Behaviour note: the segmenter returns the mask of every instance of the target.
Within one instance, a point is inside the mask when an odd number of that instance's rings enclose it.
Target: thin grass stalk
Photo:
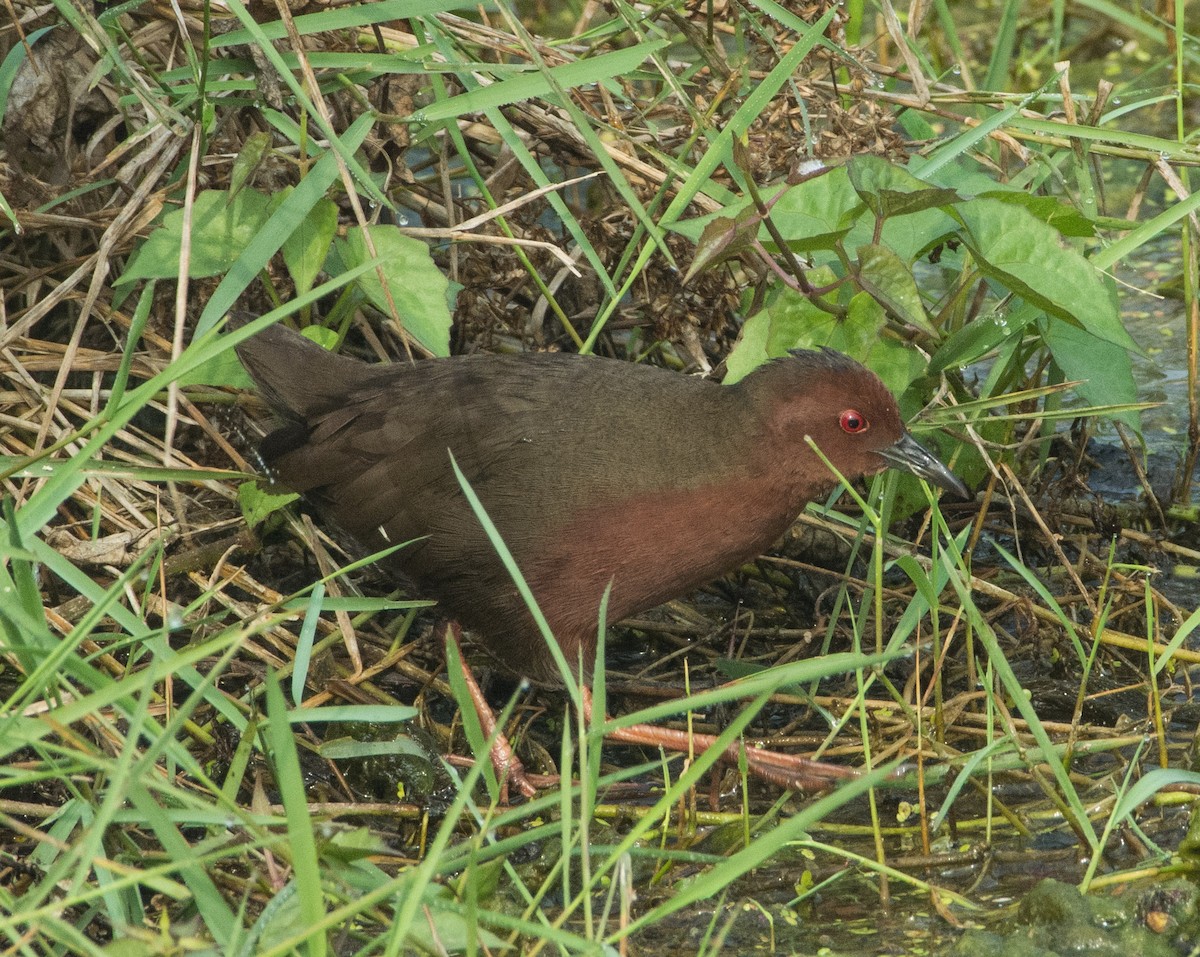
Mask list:
[[[883,623],[884,619],[883,596],[883,524],[882,511],[873,509],[865,513],[872,527],[876,541],[872,553],[873,592],[876,652],[881,654],[883,647]],[[884,846],[876,792],[873,787],[867,794],[870,819],[874,830],[874,840],[876,859],[882,869],[886,864],[886,850]],[[868,710],[860,705],[859,710],[864,766],[868,772],[874,767]],[[879,895],[882,906],[887,907],[890,900],[890,886],[887,873],[880,871]],[[866,688],[863,683],[863,674],[861,669],[855,672],[860,698],[866,698]]]
[[[1154,657],[1154,653],[1159,627],[1156,605],[1153,600],[1153,595],[1149,575],[1143,582],[1145,609],[1145,627],[1147,638],[1147,671],[1149,679],[1153,727],[1157,746],[1159,766],[1165,770],[1169,765],[1169,757],[1167,749],[1167,733],[1158,678],[1158,667]]]

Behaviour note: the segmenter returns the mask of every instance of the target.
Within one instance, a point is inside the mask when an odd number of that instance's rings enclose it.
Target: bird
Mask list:
[[[525,601],[476,515],[453,469],[456,463],[511,553],[568,663],[588,680],[596,648],[598,608],[607,592],[607,620],[617,622],[689,592],[762,553],[781,537],[805,505],[832,492],[839,480],[810,446],[813,442],[848,481],[891,467],[908,471],[966,500],[971,495],[958,477],[908,433],[893,395],[873,371],[832,349],[793,350],[729,385],[648,365],[572,353],[481,354],[377,365],[334,353],[278,323],[236,345],[240,360],[281,423],[261,441],[260,454],[274,482],[305,496],[324,516],[370,553],[408,542],[382,560],[466,629],[503,669],[539,684],[561,684],[560,670]]]

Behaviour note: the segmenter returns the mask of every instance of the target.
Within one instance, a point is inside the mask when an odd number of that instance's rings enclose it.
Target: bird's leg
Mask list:
[[[525,798],[532,798],[538,792],[525,773],[524,766],[513,750],[505,734],[497,726],[494,714],[475,678],[473,671],[462,654],[457,621],[448,621],[445,640],[447,645],[454,644],[458,659],[462,665],[463,675],[485,737],[493,741],[490,754],[491,760],[500,784],[502,802],[508,804],[508,786],[511,782]]]
[[[826,791],[840,781],[860,776],[856,770],[735,742],[724,748],[719,760],[736,767],[744,753],[748,770],[755,777],[784,788],[814,792]],[[525,797],[532,798],[537,792],[503,732],[498,730],[494,714],[460,650],[457,623],[448,621],[445,640],[458,648],[465,681],[485,736],[494,739],[490,757],[500,782],[502,799],[507,803],[507,787],[510,782]],[[656,747],[683,753],[700,753],[716,745],[716,736],[688,732],[644,724],[611,730],[605,735],[606,739],[622,743]],[[581,688],[585,718],[590,724],[593,720],[591,689],[585,684]]]
[[[779,786],[795,790],[825,791],[839,781],[860,776],[856,770],[735,742],[724,748],[719,760],[736,767],[744,752],[749,773],[759,778]],[[654,746],[684,753],[703,752],[716,744],[716,736],[692,733],[649,725],[641,724],[612,730],[605,734],[606,739],[631,744]],[[585,716],[589,723],[593,721],[591,691],[585,685],[582,689]]]

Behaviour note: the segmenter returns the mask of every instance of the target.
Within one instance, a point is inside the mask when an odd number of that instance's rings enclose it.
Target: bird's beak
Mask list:
[[[891,466],[909,472],[966,500],[973,497],[961,480],[945,465],[916,441],[910,434],[906,433],[896,443],[886,448],[878,450],[878,454]]]

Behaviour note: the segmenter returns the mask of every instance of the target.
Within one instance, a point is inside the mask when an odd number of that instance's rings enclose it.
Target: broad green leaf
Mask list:
[[[666,224],[665,228],[690,240],[695,244],[700,244],[703,235],[713,222],[722,219],[736,219],[748,215],[754,208],[751,200],[743,197],[731,201],[719,211],[676,221]]]
[[[1061,237],[1053,228],[1038,220],[1025,209],[994,199],[976,199],[956,207],[955,214],[966,228],[961,234],[982,270],[990,277],[1053,316],[1079,326],[1095,336],[1128,350],[1141,351],[1121,324],[1114,299],[1095,267],[1076,250],[1062,246]]]
[[[477,953],[484,950],[502,953],[511,953],[511,946],[467,912],[452,897],[449,890],[435,885],[423,888],[422,919],[412,922],[408,943],[412,946],[404,952],[439,953]],[[489,873],[503,867],[504,862],[498,859],[493,862],[486,862],[486,867],[477,863],[472,865],[469,876],[480,881],[475,906],[479,906],[480,897],[487,892],[492,883]],[[406,889],[401,883],[394,895],[397,900],[406,896]]]
[[[213,356],[194,369],[178,377],[179,385],[207,385],[250,389],[254,387],[253,381],[243,367],[233,350],[226,350]]]
[[[1031,305],[1026,304],[1005,314],[993,312],[968,323],[949,336],[931,358],[929,365],[930,371],[939,372],[945,369],[965,366],[977,361],[1011,337],[1021,334],[1026,327],[1040,316],[1041,312]]]
[[[794,348],[806,329],[829,320],[828,314],[817,308],[805,297],[787,290],[774,299],[772,303],[746,320],[737,343],[727,357],[724,384],[733,384],[766,361],[784,355],[789,348]],[[835,277],[830,269],[823,267],[810,271],[809,278],[814,285],[828,285]],[[835,301],[831,292],[824,299],[829,302]]]
[[[858,248],[859,283],[865,291],[900,320],[935,336],[938,332],[927,317],[912,271],[892,250],[884,246],[872,244]]]
[[[683,281],[685,285],[696,275],[718,263],[736,256],[752,246],[761,224],[761,216],[753,205],[748,205],[734,216],[719,216],[710,220],[705,226],[698,240],[696,253]]]
[[[853,157],[847,168],[849,180],[858,196],[876,216],[886,218],[905,215],[960,202],[962,198],[952,189],[933,186],[914,176],[906,170],[873,155],[864,155]]]
[[[247,933],[242,947],[235,957],[250,957],[261,949],[259,945],[269,941],[280,940],[301,932],[304,925],[304,919],[297,893],[297,883],[293,880],[274,891],[267,901]]]
[[[314,324],[300,330],[302,335],[328,351],[334,350],[338,346],[339,337],[336,331],[325,326]]]
[[[926,368],[920,353],[901,342],[881,335],[887,320],[883,310],[868,294],[860,293],[851,300],[846,318],[841,319],[817,308],[806,297],[787,289],[776,297],[763,310],[746,320],[741,338],[728,357],[725,384],[733,384],[765,361],[783,356],[791,349],[828,347],[846,353],[871,368],[898,397]],[[811,276],[813,283],[823,283],[828,277],[828,270],[814,270]]]
[[[880,244],[890,249],[904,262],[911,264],[938,244],[954,238],[960,228],[959,223],[939,207],[901,216],[895,216],[885,219],[880,237]],[[847,245],[853,244],[859,236],[856,228],[847,239]],[[861,225],[869,227],[873,221],[864,217]],[[864,230],[863,239],[870,243],[870,233]]]
[[[922,167],[926,164],[920,157],[915,157],[910,161],[909,168],[916,168],[916,175],[924,181],[934,185],[953,189],[959,195],[965,197],[979,196],[989,191],[1010,190],[1008,186],[997,182],[995,178],[983,170],[979,163],[961,155],[926,173]]]
[[[357,149],[373,126],[373,116],[365,113],[340,135],[340,149],[325,150],[301,181],[273,212],[261,231],[242,253],[211,295],[197,323],[196,337],[204,335],[237,301],[248,286],[256,279],[285,241],[307,218],[309,214],[324,198],[338,176],[338,157],[344,151]],[[303,300],[311,295],[297,289],[296,300]],[[262,116],[270,123],[273,111],[265,110]]]
[[[391,854],[391,847],[383,838],[368,827],[355,827],[347,829],[332,830],[321,836],[317,848],[325,865],[353,864],[375,856]],[[376,868],[376,870],[385,880],[389,877]]]
[[[335,203],[323,196],[309,211],[301,222],[281,246],[281,253],[299,294],[310,291],[326,259],[337,228],[338,209]],[[290,187],[278,195],[272,207],[272,211],[280,205],[291,191]]]
[[[231,199],[227,190],[209,190],[198,193],[193,206],[189,275],[194,278],[214,276],[226,272],[269,218],[269,198],[257,191],[246,187]],[[114,281],[114,286],[121,286],[140,279],[177,277],[183,228],[183,210],[175,209],[163,216],[161,225],[153,231],[135,254],[124,274]]]
[[[432,261],[428,248],[422,241],[403,235],[398,226],[378,225],[369,228],[392,299],[408,333],[438,357],[449,354],[449,332],[452,320],[446,297],[448,280]],[[361,226],[349,230],[345,240],[336,240],[326,266],[332,275],[336,275],[370,260]],[[376,308],[388,316],[391,311],[376,270],[369,270],[357,279],[357,284]]]
[[[1137,401],[1137,391],[1129,352],[1120,346],[1095,336],[1070,324],[1043,320],[1041,324],[1042,336],[1056,363],[1068,380],[1080,380],[1081,384],[1075,390],[1089,405],[1102,405],[1132,403]],[[1141,434],[1140,412],[1132,410],[1115,414],[1113,418],[1127,425]]]
[[[806,252],[830,248],[849,231],[864,208],[850,183],[844,168],[833,168],[827,173],[791,187],[770,209],[771,218],[793,252]],[[760,238],[773,248],[774,244],[763,230]]]
[[[1049,225],[1062,236],[1086,238],[1096,235],[1095,224],[1075,208],[1052,196],[1036,196],[1021,190],[993,189],[980,194],[980,198],[993,199],[1024,208],[1038,220]]]
[[[299,498],[298,494],[291,492],[277,493],[269,491],[256,481],[249,481],[239,484],[237,495],[240,508],[248,526],[253,529],[275,512]]]
[[[819,343],[849,354],[874,371],[897,397],[901,396],[912,382],[924,373],[926,365],[923,355],[908,344],[882,334],[886,323],[886,317],[882,307],[868,294],[860,293],[851,300],[849,312],[846,321],[835,324],[824,342]]]

